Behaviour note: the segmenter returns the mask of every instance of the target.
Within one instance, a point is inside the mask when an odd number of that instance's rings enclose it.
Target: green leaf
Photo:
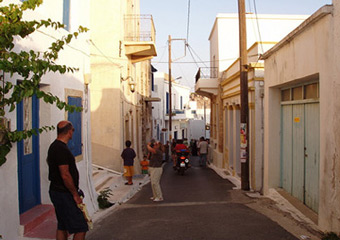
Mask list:
[[[15,109],[15,105],[13,104],[11,104],[9,112],[11,112]]]

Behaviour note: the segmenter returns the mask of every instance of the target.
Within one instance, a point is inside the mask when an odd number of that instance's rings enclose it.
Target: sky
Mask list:
[[[168,37],[170,34],[172,39],[179,39],[172,41],[172,78],[181,78],[179,83],[191,87],[194,91],[195,77],[199,67],[209,67],[209,43],[208,39],[217,13],[238,13],[238,0],[140,0],[141,14],[151,14],[156,28],[156,43],[157,57],[153,58],[152,65],[160,72],[168,73]],[[251,12],[255,13],[255,9],[258,14],[287,14],[310,15],[326,4],[331,4],[333,0],[245,0],[246,6],[246,12]],[[190,51],[187,48],[185,53],[184,41],[180,39],[187,39]]]

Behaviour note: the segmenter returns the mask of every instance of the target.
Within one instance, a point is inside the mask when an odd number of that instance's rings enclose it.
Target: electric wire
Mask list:
[[[159,57],[159,61],[153,63],[155,67],[156,65],[157,67],[157,64],[161,62],[165,54],[165,52],[167,49],[167,45],[166,45],[160,48],[164,48],[163,49],[160,59]],[[167,42],[165,43],[167,44]]]
[[[192,50],[192,51],[200,61],[200,62],[204,64],[205,67],[208,67],[200,57],[190,45],[188,43],[187,47],[188,45],[188,48]],[[210,62],[212,62],[211,60]]]
[[[248,0],[249,6],[249,11],[251,14],[252,10],[251,5],[251,0]]]
[[[206,67],[205,63],[209,63],[214,62],[214,61],[195,61],[191,62],[187,61],[185,62],[172,62],[172,64],[191,64],[200,63],[205,65]],[[233,57],[235,58],[223,59],[219,60],[215,60],[216,63],[217,62],[227,61],[234,60],[235,60],[239,57]],[[166,62],[156,62],[159,64],[168,64],[167,60]]]
[[[189,41],[189,33],[190,19],[190,0],[188,0],[188,10],[187,25],[187,35],[186,40],[188,44]]]
[[[71,45],[72,43],[71,41],[71,44],[69,44],[67,44],[65,45],[72,49],[77,51],[88,57],[90,57],[90,55],[84,51],[75,47],[74,47]],[[56,37],[44,32],[41,30],[37,29],[36,31],[55,40],[60,40],[60,39]]]
[[[263,54],[264,52],[264,51],[263,47],[261,34],[260,30],[258,17],[256,5],[256,0],[253,0],[254,5],[254,9],[256,18],[258,33],[259,34],[260,44],[262,52]]]
[[[90,42],[97,50],[97,52],[98,50],[100,54],[101,53],[103,57],[107,59],[107,60],[113,64],[118,67],[122,67],[121,64],[115,62],[111,60],[111,58],[106,55],[105,54],[102,50],[101,52],[101,48],[100,50],[99,47],[94,43],[92,39],[89,39],[88,42]],[[121,60],[123,59],[118,59]]]
[[[190,48],[188,48],[189,52],[192,57],[192,60],[193,58],[195,65],[196,63],[197,68],[199,68],[200,67],[196,60],[195,59],[195,58]]]
[[[191,85],[188,81],[182,68],[181,69],[181,65],[177,65],[179,69],[182,74],[182,79],[184,79],[184,80],[187,84],[188,86],[192,86]],[[174,55],[176,57],[174,53],[172,51],[172,55]]]

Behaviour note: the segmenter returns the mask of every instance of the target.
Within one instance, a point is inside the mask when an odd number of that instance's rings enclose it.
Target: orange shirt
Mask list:
[[[145,160],[142,160],[141,162],[142,170],[148,170],[149,161]]]

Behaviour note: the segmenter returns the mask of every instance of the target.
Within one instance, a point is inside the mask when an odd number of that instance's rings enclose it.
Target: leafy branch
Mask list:
[[[0,87],[0,119],[6,119],[6,109],[10,112],[14,111],[17,104],[21,102],[24,98],[29,98],[35,95],[46,103],[55,105],[58,109],[72,112],[77,111],[82,111],[82,108],[70,105],[60,99],[56,96],[49,92],[42,91],[39,87],[42,78],[46,73],[51,72],[62,74],[78,71],[78,69],[64,65],[56,64],[60,52],[68,44],[80,34],[88,31],[88,29],[80,26],[77,31],[70,33],[55,41],[51,45],[45,52],[40,52],[33,50],[23,51],[15,51],[14,49],[18,39],[23,39],[41,28],[51,28],[55,30],[65,27],[62,23],[52,21],[51,19],[26,21],[23,18],[24,12],[28,10],[34,10],[42,4],[43,0],[27,0],[20,4],[11,4],[0,7],[0,71],[9,74],[9,77],[18,76],[18,84],[14,84],[8,81],[2,79],[3,83]],[[0,126],[0,166],[6,162],[6,157],[12,147],[12,143],[21,141],[43,132],[53,130],[54,126],[47,126],[37,129],[33,129],[21,131],[9,131],[3,122]]]

